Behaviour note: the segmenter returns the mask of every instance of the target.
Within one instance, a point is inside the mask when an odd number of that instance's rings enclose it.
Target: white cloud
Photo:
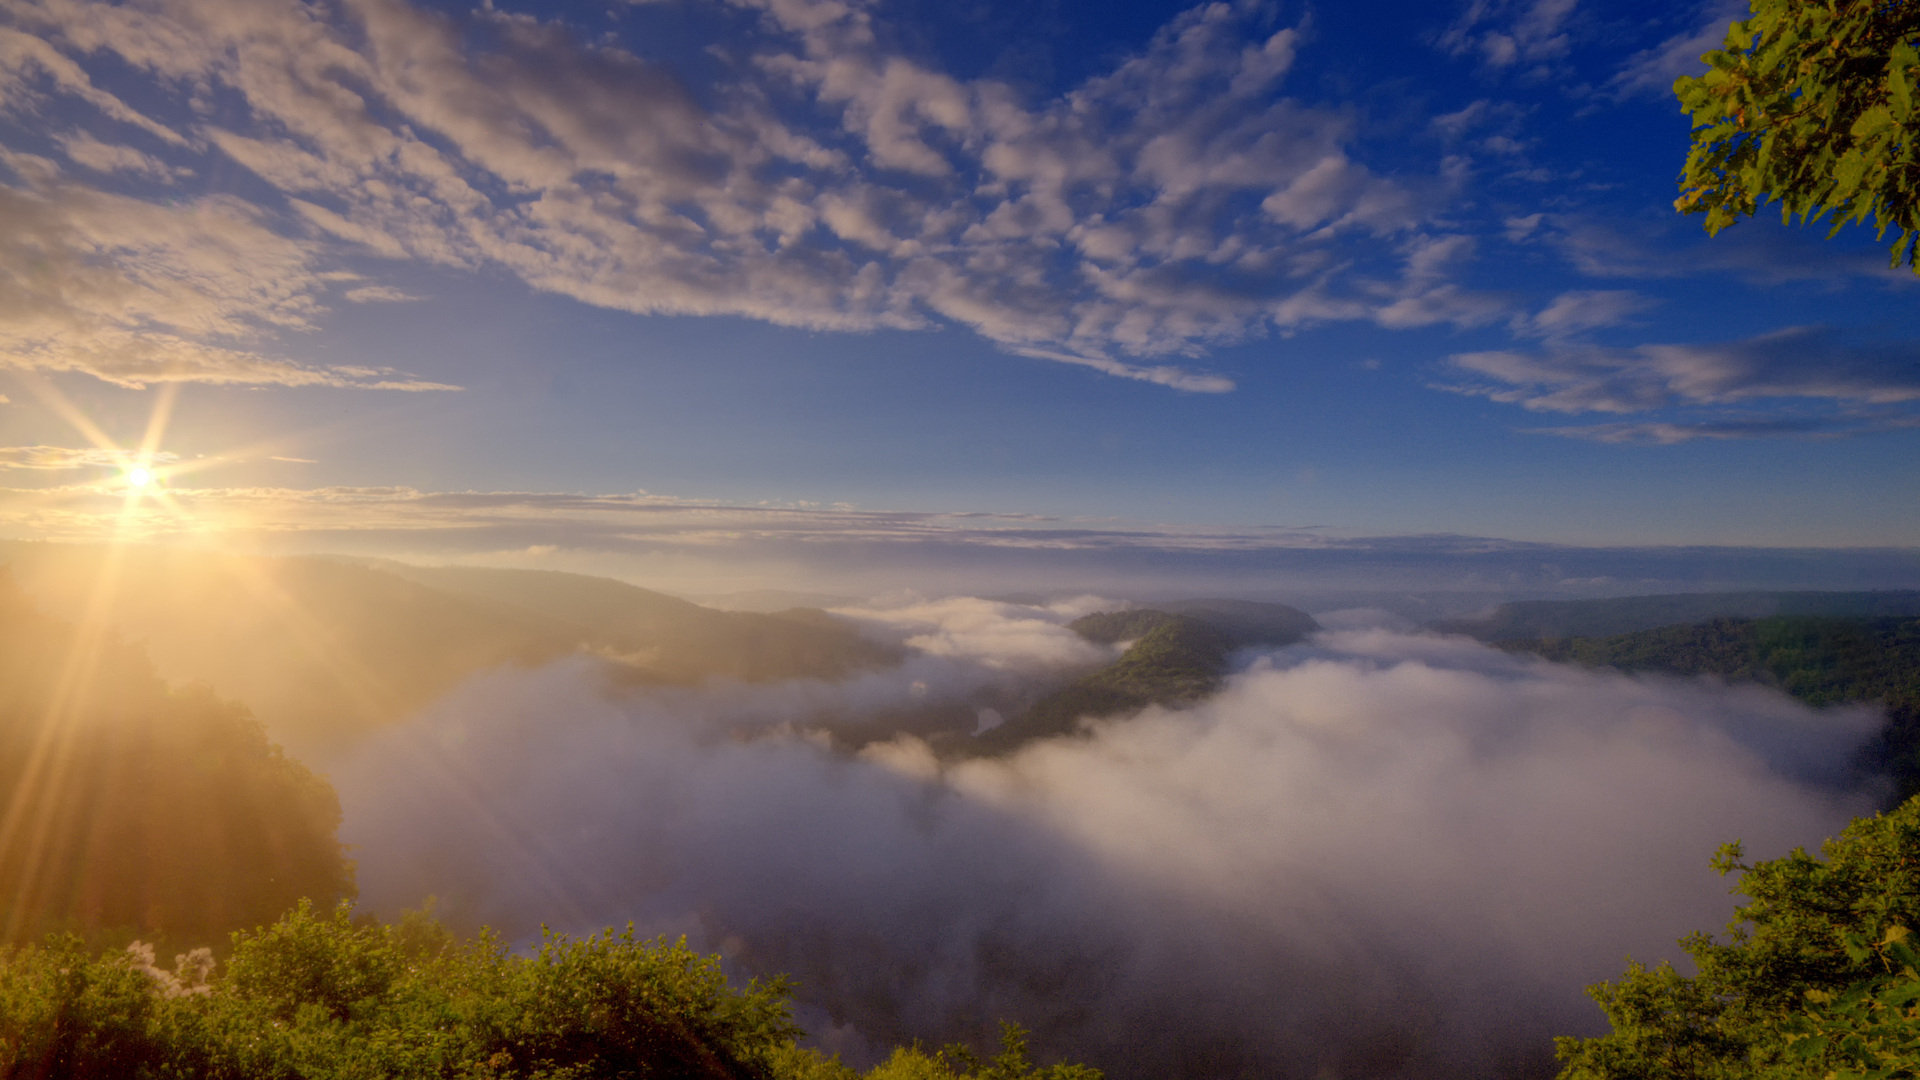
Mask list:
[[[1552,339],[1561,338],[1589,330],[1620,325],[1634,315],[1656,306],[1658,301],[1626,290],[1574,290],[1560,294],[1538,313],[1514,319],[1515,333]]]
[[[1448,363],[1477,381],[1445,388],[1545,412],[1634,414],[1675,407],[1718,409],[1714,415],[1669,421],[1540,430],[1607,442],[1677,442],[1695,438],[1745,438],[1776,434],[1843,434],[1911,425],[1916,419],[1914,404],[1920,401],[1920,345],[1909,341],[1854,345],[1823,327],[1795,327],[1736,341],[1701,344],[1647,344],[1625,349],[1559,342],[1538,353],[1508,350],[1454,354]],[[1743,415],[1737,410],[1767,402],[1797,404],[1812,412]],[[1572,322],[1586,301],[1569,304]],[[1603,313],[1619,302],[1607,301],[1596,305]]]
[[[104,143],[85,131],[58,136],[56,140],[69,160],[88,169],[103,173],[128,173],[166,183],[192,175],[192,170],[170,166],[156,157],[128,146]]]
[[[1528,74],[1545,75],[1544,63],[1564,56],[1571,46],[1567,26],[1579,0],[1473,0],[1459,18],[1439,38],[1440,46],[1454,56],[1472,56],[1491,69],[1524,69],[1533,64]]]
[[[75,61],[110,55],[147,77],[156,95],[210,85],[245,107],[194,133],[280,190],[314,238],[284,241],[304,262],[347,253],[508,270],[535,287],[629,312],[746,316],[784,325],[847,331],[954,321],[1005,347],[1184,389],[1226,390],[1227,381],[1177,364],[1116,359],[1192,357],[1208,346],[1324,320],[1374,318],[1388,326],[1483,322],[1488,317],[1394,267],[1395,252],[1423,219],[1422,196],[1357,160],[1352,116],[1278,94],[1301,41],[1296,29],[1260,29],[1256,10],[1208,3],[1176,17],[1137,55],[1055,99],[1028,103],[994,80],[960,80],[879,49],[864,5],[791,1],[741,4],[765,15],[757,54],[701,103],[665,69],[610,47],[580,43],[560,24],[489,12],[447,16],[394,0],[344,0],[338,6],[167,0],[139,9],[71,0],[21,0],[9,6],[25,50],[66,72],[58,85],[107,109]],[[311,291],[294,287],[250,316],[268,322]],[[210,370],[234,358],[208,354]]]
[[[1707,52],[1722,47],[1730,24],[1748,13],[1747,0],[1716,0],[1703,6],[1699,22],[1694,29],[1674,36],[1656,46],[1632,55],[1607,84],[1620,97],[1640,96],[1670,99],[1674,81],[1683,76],[1696,76],[1707,70],[1700,58]]]
[[[11,154],[4,161],[28,186],[0,188],[0,351],[0,367],[46,371],[75,371],[130,388],[165,381],[302,386],[365,386],[399,389],[444,389],[448,387],[380,372],[296,364],[253,348],[275,331],[308,329],[321,309],[314,295],[320,283],[311,246],[272,230],[253,206],[219,195],[162,205],[100,191],[61,179],[51,161]]]
[[[385,303],[414,302],[422,299],[390,286],[378,285],[370,285],[349,289],[342,294],[346,300],[357,303]]]
[[[1547,434],[1609,444],[1671,445],[1698,440],[1723,440],[1818,434],[1829,426],[1818,422],[1776,418],[1743,421],[1735,420],[1703,422],[1626,422],[1564,426],[1529,429],[1532,433]]]

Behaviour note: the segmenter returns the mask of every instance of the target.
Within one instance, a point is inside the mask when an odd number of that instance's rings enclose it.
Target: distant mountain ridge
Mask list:
[[[134,642],[141,642],[164,678],[203,682],[248,703],[277,738],[303,754],[323,751],[425,707],[472,674],[504,665],[537,666],[581,651],[600,657],[625,681],[689,684],[713,677],[755,681],[802,677],[830,679],[897,660],[893,650],[864,638],[852,624],[814,610],[770,614],[723,612],[612,580],[549,571],[416,567],[384,560],[305,556],[242,556],[142,545],[77,545],[0,541],[0,565],[10,565],[21,590],[53,616],[76,621],[92,612]],[[104,607],[94,610],[100,582],[108,582]]]
[[[1665,626],[1700,623],[1715,618],[1764,618],[1777,616],[1879,617],[1920,616],[1920,590],[1880,590],[1852,592],[1810,591],[1757,591],[1648,595],[1585,600],[1516,601],[1502,604],[1485,616],[1439,620],[1428,624],[1431,630],[1468,635],[1484,641],[1536,638],[1607,637]]]

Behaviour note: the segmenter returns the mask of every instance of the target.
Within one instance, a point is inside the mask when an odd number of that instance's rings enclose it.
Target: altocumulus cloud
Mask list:
[[[19,185],[0,189],[0,366],[31,370],[83,372],[119,385],[137,387],[156,382],[353,386],[408,390],[451,388],[365,368],[313,367],[273,357],[255,347],[274,331],[308,329],[320,308],[312,292],[320,282],[311,244],[275,233],[255,207],[218,195],[166,206],[103,191],[64,178],[53,161],[0,148],[0,164],[19,177]],[[68,140],[63,145],[89,164],[113,164],[136,160],[92,140]]]
[[[71,178],[53,157],[15,152],[0,231],[0,258],[73,264],[72,283],[1,315],[8,363],[89,371],[107,379],[407,383],[285,364],[233,344],[251,332],[311,324],[334,260],[365,255],[511,272],[532,286],[607,307],[645,313],[746,316],[785,325],[848,330],[958,323],[1011,350],[1194,391],[1226,391],[1231,381],[1154,358],[1193,356],[1208,345],[1327,320],[1374,320],[1388,326],[1483,324],[1505,316],[1504,302],[1468,292],[1433,272],[1433,254],[1453,239],[1426,224],[1449,188],[1437,161],[1428,178],[1386,179],[1358,159],[1353,115],[1280,92],[1302,38],[1296,28],[1271,29],[1259,5],[1204,4],[1174,18],[1136,56],[1056,97],[1031,103],[993,79],[960,80],[886,50],[867,3],[739,0],[716,8],[738,23],[729,76],[697,98],[670,71],[611,46],[583,44],[567,26],[483,9],[452,17],[393,0],[300,4],[276,0],[171,0],[140,6],[23,0],[6,5],[5,45],[21,64],[0,86],[0,104],[16,117],[43,115],[53,100],[99,129],[38,148],[78,168],[168,184],[167,206],[102,194]],[[246,168],[280,194],[274,206],[177,200],[184,178],[225,158]],[[158,360],[136,357],[125,334],[145,322],[170,335]],[[86,68],[111,60],[140,93],[118,97],[94,83]],[[231,110],[182,109],[204,87],[228,96]],[[221,237],[215,262],[199,231]]]
[[[647,932],[686,932],[746,970],[793,972],[822,1032],[841,1043],[986,1036],[999,1016],[1036,1028],[1042,1052],[1094,1060],[1116,1077],[1305,1076],[1481,1076],[1544,1065],[1549,1034],[1591,1031],[1599,1020],[1578,987],[1618,972],[1623,955],[1673,956],[1676,936],[1724,922],[1732,902],[1704,861],[1719,843],[1738,837],[1764,857],[1829,836],[1871,800],[1843,789],[1850,753],[1878,724],[1867,710],[1815,713],[1769,690],[1595,673],[1512,657],[1468,641],[1353,628],[1250,662],[1219,696],[1186,711],[1153,710],[1001,759],[943,765],[911,738],[838,753],[804,729],[824,715],[857,720],[916,697],[976,693],[983,684],[1086,662],[1059,625],[1070,612],[952,600],[860,615],[914,645],[903,668],[848,682],[611,694],[585,662],[483,677],[334,766],[367,901],[393,908],[436,892],[456,911],[524,936],[543,920],[575,930],[633,918]]]

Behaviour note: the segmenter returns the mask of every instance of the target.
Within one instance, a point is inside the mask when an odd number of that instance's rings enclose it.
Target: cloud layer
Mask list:
[[[119,481],[0,489],[0,533],[27,541],[148,541],[284,554],[327,552],[569,570],[622,578],[679,593],[723,593],[752,588],[815,589],[860,596],[900,587],[962,591],[1090,589],[1140,597],[1195,592],[1268,597],[1446,592],[1470,605],[1519,596],[1614,595],[1743,588],[1910,588],[1920,573],[1920,551],[1909,545],[1841,549],[1777,547],[1588,547],[1457,535],[1363,536],[1284,526],[1209,527],[974,511],[884,511],[812,504],[742,504],[641,493],[425,492],[409,488],[190,488],[176,475],[162,491],[131,500]],[[86,450],[22,447],[8,457],[11,465],[89,466]],[[206,465],[195,459],[163,470],[163,475]]]
[[[0,88],[0,103],[18,116],[82,104],[109,122],[46,147],[77,170],[166,183],[234,161],[278,193],[259,209],[214,200],[191,209],[219,237],[230,277],[212,276],[176,212],[103,194],[63,174],[51,158],[14,158],[16,215],[67,222],[67,234],[32,241],[63,260],[111,259],[135,280],[106,290],[145,300],[100,302],[101,288],[61,291],[9,349],[14,364],[84,370],[130,383],[157,369],[215,381],[327,381],[313,369],[263,370],[261,357],[203,344],[259,327],[300,328],[315,319],[334,259],[357,256],[506,270],[537,288],[637,313],[747,316],[783,325],[842,330],[958,323],[1011,350],[1202,393],[1232,388],[1228,379],[1149,358],[1194,356],[1205,346],[1326,320],[1374,320],[1389,326],[1487,323],[1500,306],[1437,278],[1435,252],[1459,250],[1458,238],[1422,230],[1441,179],[1387,180],[1357,159],[1354,116],[1284,94],[1301,32],[1262,26],[1270,13],[1249,5],[1204,4],[1175,17],[1136,55],[1057,97],[1029,102],[1000,81],[956,79],[882,47],[868,6],[827,0],[736,1],[726,80],[696,95],[667,69],[553,23],[483,9],[457,18],[386,0],[301,6],[276,0],[176,0],[135,8],[73,0],[13,0],[7,41],[28,68]],[[139,238],[172,221],[183,247],[89,248],[102,216],[144,222]],[[132,70],[165,123],[92,83],[85,66],[108,58]],[[136,358],[120,335],[144,323],[179,339],[171,357]],[[43,327],[78,312],[71,343]]]
[[[1036,1028],[1043,1051],[1094,1061],[1115,1076],[1485,1076],[1501,1067],[1541,1066],[1550,1034],[1591,1031],[1598,1022],[1579,985],[1617,973],[1623,955],[1672,956],[1676,936],[1725,921],[1731,902],[1704,860],[1720,842],[1738,837],[1764,857],[1833,833],[1868,799],[1837,794],[1852,750],[1878,723],[1868,711],[1812,712],[1768,690],[1597,674],[1508,656],[1470,642],[1357,629],[1253,663],[1219,696],[1183,713],[1152,710],[1078,740],[1036,745],[1009,759],[941,767],[918,742],[879,743],[850,758],[786,726],[835,713],[847,718],[967,683],[886,672],[865,682],[608,697],[580,664],[484,678],[335,767],[366,898],[393,907],[436,892],[457,911],[523,935],[542,919],[575,929],[634,918],[648,931],[688,932],[748,970],[793,972],[831,1040],[980,1038],[1004,1015]],[[992,664],[1023,656],[1027,673],[1061,664],[1060,612],[958,601],[918,609],[920,663],[992,683]]]

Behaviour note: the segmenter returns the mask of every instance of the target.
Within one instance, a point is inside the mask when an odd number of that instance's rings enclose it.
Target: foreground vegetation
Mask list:
[[[352,917],[348,905],[321,912],[304,903],[271,926],[234,935],[230,957],[218,964],[206,948],[175,957],[172,968],[157,966],[150,945],[95,953],[70,934],[12,950],[0,962],[0,1076],[52,1080],[203,1078],[207,1080],[459,1080],[645,1078],[765,1078],[769,1080],[858,1080],[854,1069],[798,1046],[784,980],[730,987],[715,958],[699,956],[681,943],[635,940],[631,930],[579,939],[551,935],[531,954],[515,954],[490,935],[462,941],[418,912],[393,925]],[[907,1047],[865,1075],[867,1080],[1099,1080],[1098,1071],[1078,1065],[1033,1066],[1022,1033],[1009,1025],[999,1055],[983,1062],[959,1047],[935,1053]]]
[[[1602,1038],[1558,1040],[1564,1080],[1636,1080],[1655,1077],[1677,1080],[1882,1080],[1920,1075],[1920,957],[1912,931],[1920,926],[1920,799],[1890,813],[1857,820],[1815,858],[1799,850],[1779,859],[1744,865],[1738,843],[1725,846],[1714,863],[1723,873],[1742,872],[1739,889],[1750,901],[1739,908],[1724,940],[1698,933],[1682,942],[1699,973],[1685,978],[1665,964],[1652,969],[1633,964],[1622,980],[1590,989],[1614,1027]]]

